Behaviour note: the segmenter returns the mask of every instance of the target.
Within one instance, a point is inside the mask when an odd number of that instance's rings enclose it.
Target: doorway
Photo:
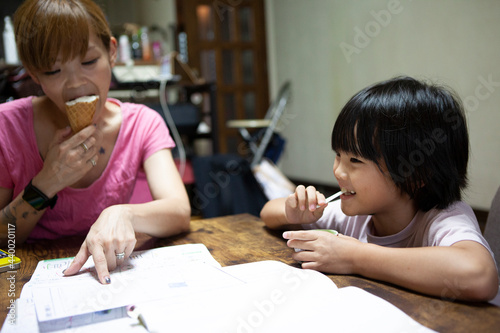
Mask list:
[[[176,0],[177,16],[177,43],[176,47],[182,59],[198,72],[199,76],[209,82],[215,82],[217,86],[216,96],[217,122],[219,149],[220,153],[244,153],[244,147],[237,131],[226,127],[227,120],[240,119],[252,119],[264,117],[269,105],[267,63],[265,21],[263,0]]]

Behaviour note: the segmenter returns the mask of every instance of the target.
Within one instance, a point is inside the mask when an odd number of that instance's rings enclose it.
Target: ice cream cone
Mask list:
[[[68,102],[66,104],[67,117],[68,117],[71,127],[74,133],[76,133],[91,124],[96,110],[96,106],[99,98],[100,97],[95,95],[93,96],[84,96]]]

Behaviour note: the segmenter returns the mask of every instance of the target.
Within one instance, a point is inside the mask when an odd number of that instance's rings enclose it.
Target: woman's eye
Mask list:
[[[84,65],[91,65],[97,62],[98,58],[95,58],[95,59],[81,63]]]
[[[42,74],[49,76],[52,75],[54,75],[60,72],[60,70],[54,70],[52,71],[47,71]]]

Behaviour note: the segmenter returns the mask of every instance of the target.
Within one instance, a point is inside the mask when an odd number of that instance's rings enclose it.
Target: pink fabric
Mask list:
[[[58,193],[58,201],[54,209],[47,209],[27,240],[46,239],[53,239],[68,235],[85,235],[103,210],[110,205],[129,203],[135,183],[137,175],[146,159],[154,153],[162,149],[175,147],[175,143],[170,136],[165,123],[158,113],[142,105],[123,103],[113,99],[108,99],[121,107],[123,120],[117,141],[107,166],[100,178],[87,188],[80,189],[66,188]],[[42,169],[43,163],[38,150],[33,125],[32,97],[28,97],[0,105],[0,183],[0,187],[13,189],[13,196],[16,197],[36,174]]]
[[[356,238],[365,243],[372,243],[383,246],[400,248],[434,246],[449,246],[459,241],[466,240],[476,241],[484,246],[492,253],[491,249],[481,233],[477,220],[471,207],[463,202],[456,202],[444,210],[432,209],[428,212],[418,211],[414,218],[406,228],[397,234],[383,237],[374,236],[371,216],[345,216],[340,207],[340,201],[336,201],[327,206],[322,217],[315,223],[302,225],[304,229],[334,229],[343,234]]]

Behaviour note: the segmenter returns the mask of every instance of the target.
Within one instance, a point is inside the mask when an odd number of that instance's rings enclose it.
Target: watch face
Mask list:
[[[23,196],[23,200],[24,200],[37,210],[40,210],[50,206],[52,209],[57,201],[57,195],[50,199],[42,192],[34,186],[30,182],[26,188],[25,188]]]
[[[25,189],[25,192],[23,196],[23,199],[36,209],[39,210],[41,209],[45,202],[44,198],[39,195],[36,191],[26,191]]]
[[[24,192],[23,199],[36,209],[38,210],[42,209],[42,208],[46,202],[45,198],[40,195],[34,188],[33,186],[28,186],[25,190]]]

